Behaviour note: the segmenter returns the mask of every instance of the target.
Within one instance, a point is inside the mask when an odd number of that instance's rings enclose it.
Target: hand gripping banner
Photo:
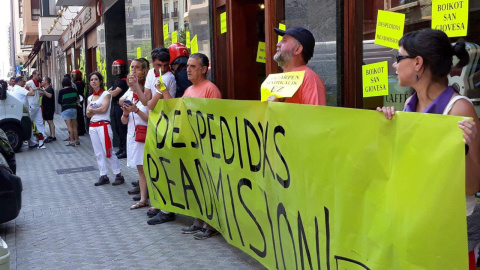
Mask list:
[[[151,201],[154,206],[163,210],[200,218],[219,230],[228,242],[246,252],[270,269],[353,269],[467,269],[467,245],[465,195],[465,168],[464,143],[457,122],[462,118],[449,116],[399,112],[392,121],[375,111],[279,103],[186,98],[160,101],[150,114],[145,151],[144,165]]]

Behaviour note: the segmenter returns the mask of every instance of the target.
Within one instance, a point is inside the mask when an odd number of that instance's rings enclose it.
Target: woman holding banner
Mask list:
[[[469,56],[465,48],[465,44],[462,39],[452,46],[446,34],[440,30],[424,29],[406,34],[399,42],[400,47],[394,65],[400,86],[411,86],[416,92],[406,101],[404,111],[409,112],[418,112],[471,117],[474,121],[468,120],[459,121],[459,128],[463,130],[463,136],[465,141],[466,183],[466,194],[468,238],[468,247],[470,254],[470,268],[475,269],[475,260],[472,251],[480,241],[480,207],[474,195],[480,190],[480,138],[477,133],[477,128],[480,124],[479,119],[473,106],[469,99],[459,94],[453,87],[449,86],[447,76],[450,72],[454,55],[460,60],[455,67],[460,68],[469,63]],[[395,113],[394,107],[377,108],[377,111],[383,112],[387,119],[391,119]]]
[[[127,137],[127,164],[132,168],[136,168],[139,175],[139,185],[141,198],[139,202],[130,207],[131,210],[149,206],[147,185],[145,175],[143,169],[143,161],[145,142],[146,132],[148,121],[148,108],[141,103],[139,96],[145,96],[144,93],[145,78],[149,68],[149,63],[147,59],[142,58],[133,60],[131,64],[131,73],[127,76],[127,81],[130,88],[127,91],[120,99],[120,104],[122,105],[123,115],[121,119],[123,124],[128,124]]]

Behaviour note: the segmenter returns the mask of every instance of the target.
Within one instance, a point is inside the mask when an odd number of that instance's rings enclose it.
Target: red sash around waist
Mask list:
[[[108,133],[108,125],[110,125],[110,123],[105,121],[103,122],[91,122],[89,126],[92,127],[99,127],[103,126],[104,132],[105,141],[106,155],[107,158],[110,158],[112,154],[112,143]]]

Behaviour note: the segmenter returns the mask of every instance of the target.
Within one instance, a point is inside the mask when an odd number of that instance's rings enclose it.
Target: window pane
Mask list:
[[[374,108],[377,106],[395,106],[397,110],[402,110],[407,97],[413,94],[413,89],[399,86],[395,70],[392,65],[395,61],[395,57],[397,50],[374,44],[378,10],[384,10],[401,13],[405,14],[406,19],[405,28],[405,33],[426,28],[431,28],[432,5],[430,1],[394,0],[364,0],[363,43],[363,63],[368,64],[384,61],[388,61],[389,67],[389,95],[381,98],[364,98],[364,108]],[[469,14],[468,35],[464,38],[467,43],[467,50],[469,51],[471,62],[461,70],[452,69],[449,80],[449,84],[457,88],[461,94],[465,95],[472,99],[476,108],[477,112],[480,116],[480,68],[478,60],[480,56],[480,1],[470,1]],[[452,43],[456,42],[459,38],[450,38]]]
[[[337,39],[337,25],[341,22],[337,22],[337,0],[285,0],[285,22],[287,29],[291,27],[300,26],[304,27],[311,31],[315,38],[316,42],[314,54],[308,65],[311,68],[321,77],[325,84],[327,93],[327,105],[336,107],[339,103],[337,96],[338,91],[337,86],[337,53],[336,49]]]
[[[163,2],[164,9],[163,20],[163,25],[168,23],[169,31],[169,38],[165,43],[165,47],[171,46],[171,33],[174,31],[178,31],[178,42],[186,44],[186,32],[190,31],[190,39],[193,39],[196,34],[197,36],[199,52],[206,54],[211,59],[210,29],[209,10],[209,0],[197,0],[175,1],[167,0]]]
[[[150,59],[150,53],[152,49],[151,30],[150,5],[150,0],[131,0],[125,1],[126,23],[127,56],[129,60],[137,59],[137,48],[141,47],[141,56]]]

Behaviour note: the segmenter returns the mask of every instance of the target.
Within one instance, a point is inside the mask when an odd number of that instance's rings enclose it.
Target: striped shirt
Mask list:
[[[62,112],[68,109],[76,109],[76,104],[78,96],[78,95],[77,91],[73,88],[72,87],[68,87],[68,88],[61,89],[59,92],[58,98],[58,102],[61,106],[62,108]]]

